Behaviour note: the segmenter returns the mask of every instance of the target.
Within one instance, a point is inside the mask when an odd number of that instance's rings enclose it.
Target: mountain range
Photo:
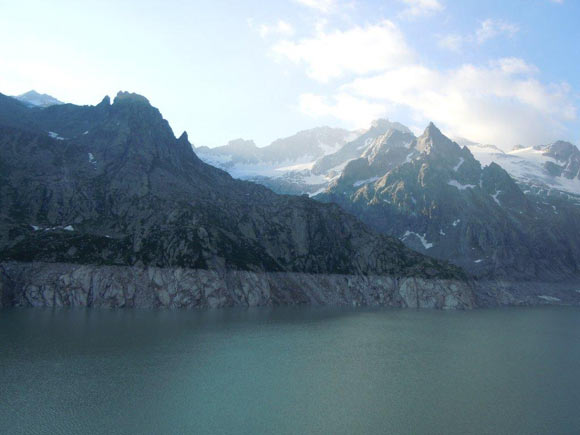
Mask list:
[[[482,280],[501,280],[512,284],[512,290],[541,282],[576,288],[580,272],[580,177],[580,150],[573,144],[563,141],[531,147],[518,146],[508,153],[492,145],[483,145],[463,139],[453,142],[432,123],[418,139],[407,127],[385,120],[374,121],[370,128],[338,150],[318,158],[301,177],[286,173],[283,181],[280,176],[253,177],[256,181],[285,193],[308,193],[320,201],[338,204],[378,231],[400,239],[409,247],[423,253],[452,262]],[[288,180],[304,180],[318,176],[313,184],[289,184]]]
[[[522,281],[577,281],[580,270],[580,208],[564,194],[539,195],[530,190],[525,190],[496,162],[483,167],[467,147],[462,147],[442,134],[436,126],[431,123],[420,137],[393,131],[382,137],[363,156],[348,163],[339,177],[322,193],[315,197],[321,201],[337,203],[380,232],[398,237],[412,248],[438,258],[449,260],[480,278]],[[546,149],[545,153],[553,153],[560,149],[560,143]]]
[[[112,103],[107,96],[97,106],[55,105],[44,108],[30,107],[13,98],[0,94],[0,299],[4,305],[169,306],[173,307],[294,304],[351,304],[464,308],[477,305],[476,285],[460,268],[415,252],[395,238],[377,233],[335,204],[325,204],[303,196],[278,195],[261,185],[232,178],[227,172],[204,163],[196,155],[186,133],[176,137],[165,119],[142,95],[120,92]]]
[[[579,303],[580,238],[578,228],[578,149],[566,142],[505,153],[494,146],[453,142],[431,123],[419,138],[401,124],[385,120],[375,121],[367,131],[353,132],[325,127],[303,131],[262,148],[240,139],[218,148],[193,147],[185,132],[177,138],[159,112],[141,95],[120,92],[112,103],[107,96],[96,107],[63,104],[40,107],[26,105],[16,99],[0,95],[0,292],[5,305],[197,306],[264,305],[296,303],[389,305],[458,308],[502,304]],[[509,172],[496,162],[508,161]],[[475,156],[486,156],[483,165]],[[277,192],[309,195],[281,195]]]

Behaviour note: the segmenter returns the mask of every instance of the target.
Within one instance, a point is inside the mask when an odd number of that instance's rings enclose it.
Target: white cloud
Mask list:
[[[287,37],[294,35],[294,29],[292,25],[288,23],[283,20],[279,20],[275,25],[269,25],[263,24],[259,26],[258,31],[261,37],[264,38],[270,35],[278,35]]]
[[[566,84],[543,85],[534,76],[536,68],[519,59],[509,58],[495,61],[486,66],[464,65],[454,70],[439,71],[419,65],[413,65],[390,70],[370,78],[360,78],[343,87],[341,91],[375,103],[382,102],[389,105],[395,105],[410,111],[416,119],[422,119],[425,124],[431,120],[441,125],[451,134],[501,146],[510,147],[518,143],[535,144],[552,140],[564,131],[563,123],[575,119],[577,110],[571,102],[570,87]]]
[[[407,8],[402,11],[401,16],[414,17],[428,15],[437,12],[442,11],[444,7],[439,0],[398,0],[407,5]]]
[[[336,6],[336,0],[294,0],[303,5],[317,10],[321,12],[327,13],[333,10]]]
[[[501,35],[505,35],[509,37],[513,37],[519,30],[519,27],[517,25],[501,20],[486,19],[485,21],[481,22],[480,27],[476,31],[476,38],[477,42],[481,44],[485,42],[490,39],[494,38]]]
[[[385,104],[379,103],[372,103],[363,98],[358,98],[345,93],[341,93],[331,98],[326,98],[322,96],[308,93],[300,96],[299,102],[300,110],[304,113],[314,118],[331,117],[344,121],[351,128],[361,128],[368,127],[372,121],[386,115],[386,108]]]
[[[517,57],[500,58],[481,64],[465,64],[446,70],[417,63],[416,57],[399,28],[392,22],[386,20],[374,25],[356,26],[346,30],[329,30],[324,26],[318,27],[313,38],[281,41],[272,48],[280,56],[304,67],[307,74],[316,81],[324,83],[341,78],[344,84],[326,91],[301,94],[299,104],[302,112],[313,117],[333,117],[352,127],[367,126],[370,121],[387,114],[391,117],[403,114],[405,120],[414,125],[425,125],[430,121],[436,122],[450,135],[466,137],[484,143],[491,143],[507,148],[519,143],[530,144],[546,143],[568,135],[567,125],[577,119],[575,96],[567,83],[542,83],[538,68]],[[458,51],[501,35],[511,37],[520,29],[515,24],[488,19],[482,22],[476,32],[466,36],[453,34],[440,38],[439,45],[451,50]]]
[[[534,74],[539,72],[538,68],[534,65],[529,64],[522,59],[518,58],[511,57],[509,58],[502,58],[498,60],[491,62],[491,65],[497,67],[507,74]]]
[[[442,48],[452,51],[456,52],[460,52],[462,48],[465,41],[463,36],[456,34],[450,34],[439,38],[438,45]]]
[[[363,27],[357,26],[345,31],[338,30],[330,32],[320,29],[315,37],[298,41],[283,41],[274,46],[274,52],[297,64],[305,64],[307,68],[307,74],[312,78],[320,82],[327,82],[331,79],[340,77],[348,73],[360,75],[384,70],[409,62],[412,58],[412,54],[399,28],[391,21],[385,20],[377,24]]]
[[[461,52],[464,47],[476,43],[481,45],[491,39],[501,36],[513,37],[519,30],[519,26],[502,20],[486,19],[480,23],[480,24],[473,34],[462,35],[458,34],[450,34],[439,37],[438,45],[441,48],[455,52]]]

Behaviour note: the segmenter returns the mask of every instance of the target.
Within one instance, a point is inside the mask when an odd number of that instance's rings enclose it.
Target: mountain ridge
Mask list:
[[[224,277],[237,270],[263,275],[269,273],[303,273],[317,275],[316,281],[327,293],[321,293],[319,303],[332,300],[331,279],[325,285],[324,276],[368,277],[366,285],[374,286],[373,297],[382,295],[384,303],[405,300],[395,296],[401,289],[397,280],[411,278],[440,282],[435,286],[413,287],[413,292],[425,292],[426,304],[441,307],[447,305],[472,306],[474,289],[460,269],[411,251],[397,240],[377,234],[333,204],[321,204],[309,198],[277,195],[263,186],[234,179],[224,171],[207,165],[197,157],[185,133],[176,138],[169,124],[145,98],[135,94],[120,92],[112,103],[106,98],[96,106],[57,105],[40,110],[24,108],[34,126],[15,125],[12,118],[0,118],[0,161],[2,165],[0,199],[0,254],[6,282],[13,282],[12,293],[23,295],[28,287],[38,288],[38,282],[28,281],[24,272],[31,263],[48,265],[40,277],[64,295],[73,290],[54,279],[51,264],[91,265],[92,269],[109,266],[123,267],[129,277],[133,268],[184,268],[190,270],[212,270]],[[232,296],[237,286],[229,284],[219,291],[217,306],[241,303]],[[297,303],[303,298],[290,280],[280,290]],[[382,287],[380,275],[395,278]],[[199,296],[202,288],[196,286],[195,294]],[[202,302],[191,299],[188,306]],[[231,296],[224,299],[222,291]]]

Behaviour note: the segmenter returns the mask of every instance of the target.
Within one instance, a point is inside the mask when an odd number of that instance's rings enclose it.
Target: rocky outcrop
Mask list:
[[[580,150],[571,143],[563,141],[558,141],[544,148],[543,154],[556,160],[558,163],[551,162],[549,161],[545,163],[545,167],[552,176],[562,176],[568,179],[575,179],[580,180]]]
[[[482,279],[494,279],[556,282],[580,279],[580,209],[576,204],[559,197],[542,197],[530,192],[526,195],[510,175],[495,162],[483,167],[466,147],[461,147],[446,137],[431,123],[422,135],[406,146],[409,139],[392,141],[387,136],[377,143],[376,156],[389,155],[387,163],[374,168],[368,158],[353,160],[345,168],[341,176],[324,192],[315,197],[321,201],[337,203],[380,232],[400,238],[408,247],[437,258],[448,260]],[[572,151],[561,144],[552,151],[563,159]]]
[[[399,123],[390,121],[385,119],[380,119],[373,122],[369,129],[355,139],[347,143],[336,152],[327,155],[317,160],[312,169],[313,174],[323,174],[328,172],[337,167],[341,167],[351,160],[360,157],[362,153],[374,144],[379,138],[387,133],[391,130],[396,130],[406,134],[411,134],[410,130],[406,127]]]
[[[451,309],[466,309],[475,307],[474,284],[460,280],[446,280],[403,277],[320,274],[281,272],[223,271],[176,268],[109,266],[39,263],[11,263],[0,263],[0,294],[4,294],[4,305],[46,307],[83,307],[198,308],[211,308],[237,306],[314,305],[378,306]]]

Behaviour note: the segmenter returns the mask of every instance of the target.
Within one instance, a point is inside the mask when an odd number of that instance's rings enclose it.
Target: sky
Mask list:
[[[177,136],[185,129],[195,146],[220,146],[235,138],[253,139],[259,147],[303,129],[324,125],[355,129],[368,127],[374,119],[384,117],[403,123],[419,134],[431,120],[446,134],[511,149],[515,145],[537,145],[563,139],[580,144],[580,61],[580,0],[362,0],[194,1],[188,0],[0,1],[0,92],[12,96],[32,89],[75,104],[97,104],[106,95],[114,96],[120,89],[144,94],[171,124]]]

